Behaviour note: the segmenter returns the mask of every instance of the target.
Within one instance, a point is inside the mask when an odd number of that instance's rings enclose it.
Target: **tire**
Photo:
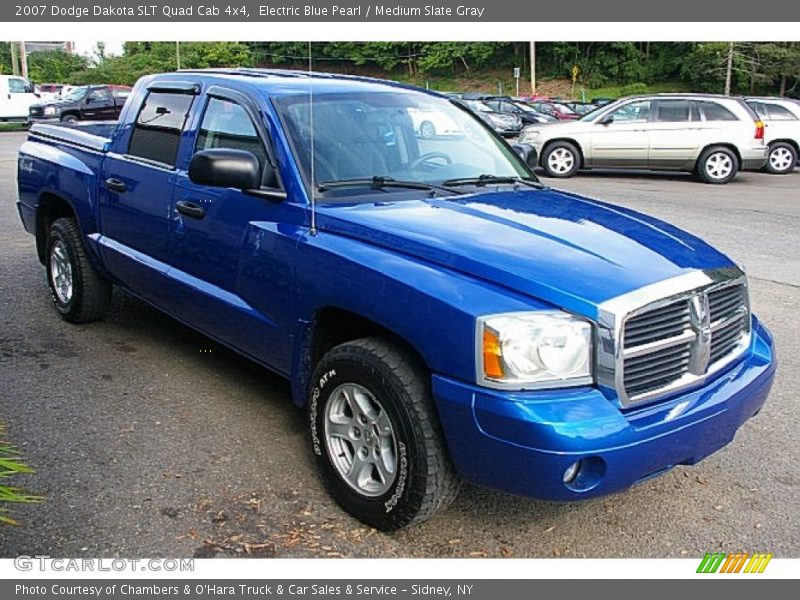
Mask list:
[[[78,119],[75,115],[69,114],[61,117],[60,121],[63,123],[71,123],[76,122],[79,120]]]
[[[57,311],[64,320],[73,323],[85,323],[98,320],[107,315],[111,306],[112,286],[110,282],[99,275],[91,264],[83,246],[81,233],[74,219],[62,218],[54,221],[51,227],[46,248],[46,265],[48,282]]]
[[[326,354],[315,369],[309,393],[308,412],[312,448],[324,485],[336,502],[356,519],[379,530],[390,531],[421,522],[448,506],[457,495],[460,482],[445,447],[431,395],[428,374],[397,347],[379,338],[365,338],[338,345]],[[365,458],[359,470],[354,459],[359,449]]]
[[[712,146],[703,151],[698,160],[696,168],[699,179],[705,183],[714,184],[725,184],[731,181],[736,175],[739,169],[739,163],[736,154],[729,148],[722,146]]]
[[[781,175],[790,173],[794,170],[798,157],[797,151],[791,144],[784,142],[777,142],[770,145],[767,164],[765,165],[765,169],[768,173]]]
[[[433,138],[436,134],[436,130],[434,124],[429,121],[423,121],[420,126],[420,137],[427,139]]]
[[[562,142],[555,142],[547,146],[542,154],[541,165],[547,175],[556,178],[566,178],[574,176],[580,168],[581,164],[581,155],[577,147],[573,143],[561,141]]]

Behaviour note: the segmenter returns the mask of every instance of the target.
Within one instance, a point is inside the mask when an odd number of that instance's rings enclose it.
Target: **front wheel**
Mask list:
[[[792,172],[797,162],[798,157],[797,152],[792,145],[784,142],[778,142],[770,145],[768,159],[765,170],[772,174],[786,174]]]
[[[409,356],[392,344],[378,338],[364,338],[339,345],[328,352],[319,363],[313,376],[308,409],[312,448],[326,488],[339,505],[357,519],[380,530],[390,531],[423,521],[450,504],[457,494],[459,481],[445,447],[430,392],[429,377]]]
[[[574,144],[567,142],[556,142],[546,147],[541,160],[542,167],[549,177],[564,178],[570,177],[576,174],[580,167],[580,154],[577,148]]]
[[[77,116],[76,116],[72,114],[68,114],[61,117],[61,122],[66,123],[73,123],[78,121]]]
[[[108,312],[111,306],[112,284],[96,272],[89,259],[82,243],[82,235],[74,219],[62,218],[53,221],[47,243],[47,269],[48,281],[56,308],[64,320],[74,323],[85,323],[103,318]]]
[[[701,181],[711,184],[725,184],[731,181],[735,176],[739,168],[738,159],[735,153],[727,147],[719,146],[714,146],[705,150],[701,155],[698,161],[697,168],[697,174]]]

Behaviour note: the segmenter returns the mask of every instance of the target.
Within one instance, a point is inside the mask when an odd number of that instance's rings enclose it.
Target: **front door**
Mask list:
[[[281,225],[287,221],[291,208],[284,203],[240,190],[196,184],[189,179],[187,170],[181,170],[178,177],[171,210],[170,256],[171,276],[184,289],[174,309],[194,326],[262,362],[275,366],[283,363],[289,355],[288,338],[278,324],[286,321],[284,314],[289,305],[293,275],[289,270],[296,240],[281,233]],[[257,125],[257,110],[247,99],[232,91],[219,89],[209,91],[195,139],[194,152],[218,148],[244,150],[257,157],[267,180],[273,176],[275,170],[263,167],[274,163],[269,155],[265,129]],[[276,179],[263,181],[262,190],[278,192]]]
[[[591,152],[587,164],[593,167],[620,168],[647,168],[648,164],[649,135],[647,128],[650,117],[651,100],[632,100],[600,118],[593,125],[590,143]]]

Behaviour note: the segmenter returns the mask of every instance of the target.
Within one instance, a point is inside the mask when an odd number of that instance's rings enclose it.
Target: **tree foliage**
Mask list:
[[[578,84],[584,87],[617,86],[644,86],[665,82],[674,82],[698,91],[722,92],[724,88],[728,42],[544,42],[537,44],[537,73],[540,78],[570,78],[573,66],[579,67]],[[310,49],[314,69],[411,77],[445,75],[479,77],[482,70],[522,67],[525,78],[530,71],[528,42],[313,42]],[[127,42],[122,56],[107,56],[104,47],[98,47],[92,58],[72,57],[56,52],[35,53],[29,56],[30,75],[37,81],[61,81],[65,83],[107,83],[130,84],[144,74],[177,69],[176,46],[175,42]],[[800,94],[800,42],[737,43],[735,47],[731,87],[734,93],[762,92]],[[185,68],[263,66],[286,68],[308,68],[309,44],[305,42],[181,42],[180,47],[180,67]],[[0,73],[11,72],[9,44],[0,45]]]

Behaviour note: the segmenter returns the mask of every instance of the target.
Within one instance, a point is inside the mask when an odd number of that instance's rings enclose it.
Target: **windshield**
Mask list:
[[[89,87],[80,87],[74,89],[62,98],[65,100],[72,101],[76,101],[80,100],[85,96],[88,91]]]
[[[518,107],[520,109],[525,112],[533,113],[537,113],[537,111],[535,110],[530,106],[522,102],[513,102],[514,106]]]
[[[468,112],[456,106],[446,99],[413,92],[393,91],[372,91],[357,93],[313,94],[314,185],[351,180],[380,178],[424,184],[439,184],[452,179],[473,178],[489,175],[508,178],[531,178],[531,174],[514,152],[488,131],[485,125]],[[311,181],[311,126],[308,94],[275,98],[274,102],[280,114],[306,181]]]

